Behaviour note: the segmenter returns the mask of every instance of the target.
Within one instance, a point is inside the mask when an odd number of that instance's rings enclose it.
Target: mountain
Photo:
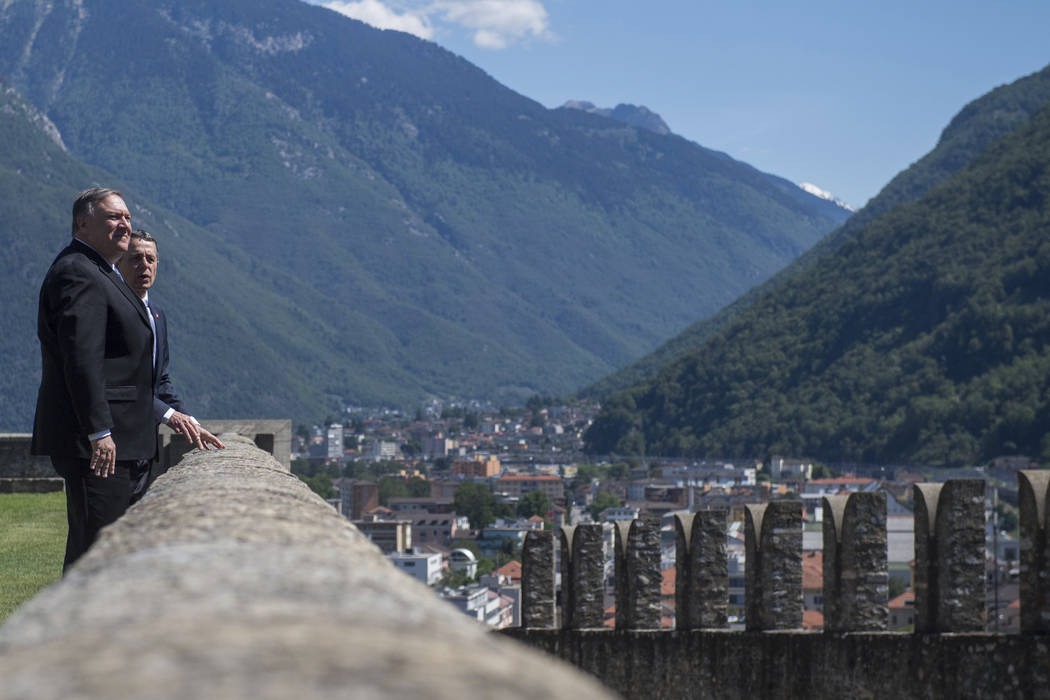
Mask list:
[[[836,248],[759,298],[700,347],[663,369],[656,378],[610,398],[587,437],[590,449],[597,451],[644,451],[650,454],[757,456],[795,454],[833,462],[912,463],[938,466],[975,464],[1003,454],[1024,454],[1050,462],[1050,237],[1050,105],[989,146],[969,164],[914,201],[892,207],[837,243]]]
[[[0,74],[52,126],[84,180],[62,176],[59,195],[24,182],[21,203],[10,190],[0,192],[3,210],[65,211],[75,192],[88,184],[120,182],[133,210],[167,235],[157,294],[165,296],[173,326],[175,376],[195,391],[212,389],[214,415],[258,415],[286,369],[304,402],[408,405],[432,396],[514,401],[535,393],[564,393],[645,353],[698,317],[709,315],[807,249],[845,219],[827,203],[713,150],[577,110],[550,110],[500,85],[476,67],[433,44],[402,33],[383,31],[297,0],[54,0],[11,0],[0,5]],[[53,243],[28,253],[40,275],[65,234],[61,217],[37,217],[0,226],[5,246],[20,237]],[[178,292],[199,269],[197,304],[222,306],[233,284],[242,302],[219,342],[189,322],[200,312]],[[23,280],[5,305],[32,304],[40,276]],[[32,404],[11,405],[6,428],[25,428],[31,419]],[[245,350],[261,345],[284,364],[256,366]],[[215,379],[243,372],[251,379],[226,396]],[[23,158],[21,141],[3,144],[3,167]],[[20,330],[18,353],[33,353],[32,333]],[[36,386],[25,374],[11,380]]]
[[[168,311],[172,327],[173,377],[189,409],[200,416],[231,415],[240,407],[251,406],[252,415],[267,417],[309,416],[318,411],[338,412],[340,403],[330,388],[344,379],[341,353],[332,352],[334,330],[322,314],[292,306],[285,297],[292,296],[305,300],[308,307],[324,308],[325,298],[280,269],[267,267],[125,185],[119,176],[81,162],[68,152],[50,121],[22,99],[12,87],[0,84],[0,191],[3,197],[5,254],[0,264],[0,297],[5,300],[0,347],[6,370],[0,374],[0,425],[22,431],[30,427],[40,376],[40,360],[36,338],[36,299],[40,282],[53,257],[69,242],[71,194],[86,183],[103,182],[119,188],[130,202],[135,225],[156,233],[160,241],[160,278],[162,282],[150,297]],[[288,292],[277,293],[258,280],[271,279]],[[226,357],[235,342],[237,362]],[[389,389],[380,385],[374,395],[377,399]],[[389,372],[382,379],[405,381]],[[266,385],[260,388],[257,377],[267,377]],[[294,361],[309,356],[310,364]]]
[[[862,230],[866,225],[899,204],[913,202],[969,164],[991,144],[1025,122],[1050,102],[1050,66],[1036,73],[995,89],[965,106],[949,123],[932,151],[893,178],[878,194],[844,224],[767,281],[756,286],[711,317],[698,321],[651,353],[592,384],[578,393],[583,397],[605,399],[617,392],[654,378],[663,368],[704,344],[751,305],[776,293],[780,286],[787,283]]]
[[[600,108],[587,101],[569,100],[561,108],[578,110],[606,117],[662,135],[668,135],[672,133],[669,127],[660,115],[643,106],[622,103],[613,108]]]

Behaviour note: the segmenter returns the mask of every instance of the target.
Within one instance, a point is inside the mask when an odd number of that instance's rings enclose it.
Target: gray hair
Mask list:
[[[94,214],[96,205],[105,199],[114,195],[122,197],[121,193],[114,189],[98,187],[93,187],[80,192],[76,197],[73,205],[72,214],[72,231],[75,236],[77,229],[77,220],[82,217],[86,216],[90,216]]]

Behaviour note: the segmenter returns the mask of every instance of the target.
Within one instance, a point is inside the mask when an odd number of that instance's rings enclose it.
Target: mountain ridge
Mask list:
[[[696,322],[649,354],[578,392],[579,397],[605,398],[655,376],[663,368],[714,336],[749,306],[765,295],[772,294],[782,285],[848,240],[866,224],[899,204],[917,199],[968,164],[992,143],[1029,118],[1050,102],[1050,65],[1041,70],[990,91],[966,104],[943,130],[936,146],[916,162],[896,175],[876,196],[841,226],[764,282],[749,290],[712,316]]]
[[[352,403],[386,401],[402,405],[435,397],[519,401],[535,393],[562,393],[611,370],[772,273],[835,227],[841,217],[818,198],[796,194],[750,166],[681,139],[636,129],[597,115],[548,109],[494,81],[475,66],[432,43],[395,32],[383,32],[324,9],[289,0],[235,0],[217,5],[199,0],[59,0],[46,4],[15,0],[0,7],[0,73],[56,125],[71,156],[118,178],[152,206],[181,214],[229,263],[272,272],[252,284],[315,319],[322,308],[328,329],[312,358],[308,348],[295,352],[296,361],[331,369],[335,357],[342,363],[316,392]],[[182,352],[207,357],[207,340],[173,330]],[[97,35],[127,36],[127,45],[84,40]],[[261,320],[251,332],[279,341]],[[170,317],[190,316],[175,298]],[[190,365],[187,380],[200,387],[198,371]],[[221,285],[211,280],[211,294],[222,295]],[[237,362],[227,351],[215,360]]]
[[[874,217],[807,268],[760,297],[697,349],[668,365],[654,379],[611,397],[587,437],[590,450],[665,454],[763,457],[776,452],[835,462],[909,463],[932,466],[972,465],[1003,455],[1021,454],[1050,462],[1050,244],[1044,236],[1050,225],[1050,113],[1049,104],[984,149],[975,159],[913,201],[903,202]]]

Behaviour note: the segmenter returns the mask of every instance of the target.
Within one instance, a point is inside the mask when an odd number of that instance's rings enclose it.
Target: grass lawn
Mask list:
[[[0,494],[0,624],[19,606],[61,575],[67,529],[64,492],[40,494]]]

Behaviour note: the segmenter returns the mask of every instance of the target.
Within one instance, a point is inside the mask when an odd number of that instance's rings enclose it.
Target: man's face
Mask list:
[[[128,249],[118,264],[118,268],[127,283],[140,297],[145,295],[146,291],[152,286],[156,279],[158,260],[156,243],[134,238],[128,244]]]
[[[92,215],[80,217],[77,222],[77,237],[90,245],[111,263],[115,263],[128,248],[131,231],[131,216],[122,198],[116,195],[110,195],[95,205]]]

